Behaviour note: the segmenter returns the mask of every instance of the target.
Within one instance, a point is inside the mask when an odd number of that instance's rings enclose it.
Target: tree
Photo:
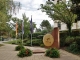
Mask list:
[[[47,1],[46,4],[41,4],[41,8],[44,13],[45,11],[47,15],[51,18],[53,19],[51,20],[58,20],[65,23],[66,24],[68,29],[69,35],[71,35],[71,29],[72,25],[75,21],[76,15],[71,12],[70,7],[72,6],[67,7],[69,6],[65,3],[64,2],[60,2],[59,4],[54,4],[53,2],[49,1]]]
[[[22,19],[24,22],[24,38],[27,38],[30,30],[29,22],[29,18],[28,17],[27,18],[25,14],[26,13],[22,14],[23,19]]]
[[[71,11],[78,16],[77,17],[77,19],[76,17],[75,22],[79,21],[80,19],[80,0],[71,0],[72,4]]]
[[[41,32],[41,29],[40,28],[36,28],[36,32]]]
[[[17,9],[18,10],[20,6],[20,3],[13,2],[13,0],[0,0],[0,35],[2,35],[4,31],[5,32],[8,30],[5,28],[9,28],[9,24],[6,23],[9,22],[11,18],[11,14],[12,12],[15,13]]]
[[[41,29],[46,28],[49,33],[51,30],[51,26],[48,20],[43,20],[40,25],[40,26],[43,28]]]
[[[30,34],[30,22],[28,16],[27,18],[25,13],[21,16],[23,17],[24,25],[24,30],[25,34],[24,32],[24,38],[28,38],[28,34]],[[36,29],[36,25],[35,22],[32,22],[33,26],[33,31],[34,29],[35,27]]]

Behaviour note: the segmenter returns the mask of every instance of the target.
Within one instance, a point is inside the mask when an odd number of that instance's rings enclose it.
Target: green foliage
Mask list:
[[[32,51],[29,49],[21,49],[18,54],[19,57],[31,56],[32,55]]]
[[[0,0],[0,32],[3,32],[1,33],[0,34],[1,35],[10,35],[10,33],[12,29],[11,25],[9,25],[11,24],[6,22],[10,22],[12,16],[11,15],[12,11],[13,13],[17,13],[16,12],[17,9],[19,12],[20,4],[21,3],[17,2],[16,3],[12,0]]]
[[[24,46],[23,45],[19,45],[15,47],[16,52],[17,51],[21,51],[19,50],[24,49]]]
[[[69,50],[74,53],[78,51],[78,47],[77,49],[78,46],[75,41],[74,43],[73,43],[69,46]]]
[[[65,44],[68,46],[75,41],[74,38],[75,37],[72,37],[68,36],[65,41]]]
[[[75,39],[78,46],[78,49],[80,49],[80,36],[77,36]]]
[[[49,33],[51,30],[51,26],[48,20],[43,20],[40,25],[42,28],[43,29],[45,29],[46,28]]]
[[[44,47],[46,45],[42,44],[41,43],[40,47]]]
[[[77,44],[80,45],[80,36],[76,36],[75,39]]]
[[[30,29],[30,23],[29,25],[30,21],[29,23],[29,18],[25,16],[27,15],[25,13],[23,14],[22,15],[24,23],[24,29],[25,33],[24,34],[24,38],[28,37],[28,36]]]
[[[44,13],[45,11],[47,15],[51,18],[53,19],[51,20],[59,20],[60,22],[64,22],[67,26],[69,35],[71,35],[71,29],[72,25],[75,21],[75,19],[77,16],[71,12],[72,11],[68,8],[68,4],[67,4],[63,2],[58,3],[60,4],[55,4],[51,1],[47,1],[45,4],[41,4],[41,9]],[[70,5],[69,7],[71,7]]]
[[[66,37],[61,37],[60,40],[60,47],[64,47],[65,45],[65,41]]]
[[[18,54],[19,57],[25,57],[26,55],[26,49],[21,49]]]
[[[18,39],[14,40],[6,42],[6,43],[11,44],[15,44],[19,45],[22,44],[22,40],[21,39]]]
[[[80,49],[78,48],[78,44],[75,42],[71,44],[67,49],[67,51],[68,51],[74,54],[78,54],[76,55],[80,54]]]
[[[26,56],[31,56],[33,54],[31,50],[30,49],[26,49]]]
[[[43,37],[44,33],[40,32],[35,32],[37,33],[33,33],[33,39],[43,39]]]
[[[41,32],[41,29],[40,28],[36,28],[36,32]]]
[[[67,32],[65,31],[66,32],[62,31],[60,33],[60,47],[64,47],[65,45],[65,41],[67,36]]]
[[[52,58],[56,58],[60,57],[60,54],[58,50],[54,48],[49,48],[51,49],[46,50],[46,54],[44,55],[51,57]]]
[[[75,36],[80,36],[80,34],[79,29],[74,29],[76,30],[72,30],[72,36],[77,37]]]
[[[40,46],[41,43],[42,45],[42,40],[38,39],[34,39],[33,41],[32,39],[32,46]],[[23,45],[30,46],[31,46],[31,40],[29,40]]]
[[[50,54],[51,49],[47,49],[45,55],[45,56],[49,56]]]

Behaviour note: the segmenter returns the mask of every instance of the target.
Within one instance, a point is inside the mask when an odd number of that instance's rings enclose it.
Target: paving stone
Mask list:
[[[15,51],[15,46],[17,45],[5,44],[4,46],[0,47],[0,60],[80,60],[80,57],[67,52],[61,49],[59,50],[60,52],[60,58],[50,58],[45,56],[45,53],[38,53],[31,55],[33,56],[21,58],[17,56],[18,52],[19,51]],[[37,51],[39,52],[40,51],[45,51],[46,49],[45,48],[37,47],[33,47],[25,46],[25,47],[30,49],[34,51],[38,50]]]

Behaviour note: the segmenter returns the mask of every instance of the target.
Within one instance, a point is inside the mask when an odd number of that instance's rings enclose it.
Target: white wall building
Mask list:
[[[60,31],[68,30],[67,29],[67,27],[65,23],[61,22],[60,23],[60,27],[59,25],[58,21],[59,22],[58,20],[54,22],[54,28],[57,27],[59,27]],[[80,29],[80,21],[77,21],[77,23],[73,23],[72,28],[73,29]]]
[[[60,1],[66,2],[66,0],[47,0],[49,1],[53,1],[54,5],[55,4]]]

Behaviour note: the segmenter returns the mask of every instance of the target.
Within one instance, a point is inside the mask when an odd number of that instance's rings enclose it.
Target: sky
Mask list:
[[[13,0],[21,3],[21,8],[17,14],[15,15],[13,15],[13,17],[17,17],[21,19],[22,19],[22,14],[24,14],[25,13],[27,18],[28,16],[30,21],[31,17],[32,14],[32,21],[36,23],[37,28],[40,28],[40,25],[43,20],[48,20],[53,27],[54,22],[52,21],[54,20],[50,20],[52,19],[48,17],[45,12],[43,12],[40,10],[37,9],[40,8],[40,4],[44,4],[47,0],[21,0],[23,1],[19,0]]]

